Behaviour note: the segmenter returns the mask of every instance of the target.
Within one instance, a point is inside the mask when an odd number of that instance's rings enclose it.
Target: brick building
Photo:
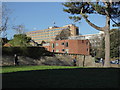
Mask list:
[[[90,53],[89,49],[90,50],[89,40],[55,40],[57,41],[52,41],[49,43],[43,44],[43,48],[44,46],[48,51],[53,52],[65,53],[69,53],[74,54],[72,53],[76,54],[80,54],[89,55]]]
[[[42,40],[43,41],[47,42],[43,44],[43,48],[44,46],[48,51],[53,52],[64,53],[79,54],[89,55],[90,51],[90,47],[89,47],[90,45],[89,40],[83,40],[77,39],[79,40],[74,39],[73,41],[73,39],[69,39],[69,37],[72,37],[77,36],[79,35],[79,31],[78,27],[77,27],[73,24],[69,24],[71,25],[66,25],[62,27],[58,27],[54,26],[55,27],[50,27],[47,29],[34,31],[28,32],[25,34],[33,39],[32,40],[39,44],[41,44]],[[61,39],[62,40],[59,39],[55,40],[56,36],[59,36],[60,35],[62,31],[67,31],[65,30],[70,31],[65,33],[70,33],[70,36],[69,35],[68,39],[63,40]]]

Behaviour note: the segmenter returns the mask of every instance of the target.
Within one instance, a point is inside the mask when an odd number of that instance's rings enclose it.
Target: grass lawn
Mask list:
[[[80,67],[66,66],[6,66],[1,68],[3,69],[1,71],[3,72],[0,72],[1,73],[8,73],[21,71],[25,71],[38,70],[52,69],[60,69],[73,68],[80,68]]]
[[[20,66],[14,67],[15,66],[11,67],[3,67],[2,76],[2,86],[3,90],[5,88],[119,88],[120,83],[119,72],[120,69],[116,68],[82,68],[78,67],[60,66]]]

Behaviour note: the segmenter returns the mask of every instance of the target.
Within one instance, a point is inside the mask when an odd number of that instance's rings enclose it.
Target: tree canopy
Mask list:
[[[111,19],[112,20],[117,18],[120,17],[120,11],[119,6],[120,8],[120,2],[110,2],[112,3],[105,1],[107,2],[74,2],[75,1],[73,0],[73,2],[67,2],[63,3],[64,7],[65,5],[64,11],[73,15],[78,15],[76,16],[77,17],[73,16],[74,20],[81,20],[81,18],[86,18],[89,16],[86,14],[95,14],[106,15],[110,17]],[[72,16],[69,17],[72,19]],[[82,16],[79,16],[80,15]]]
[[[31,41],[31,38],[26,36],[25,34],[16,34],[15,36],[14,34],[14,39],[8,42],[9,43],[13,46],[17,47],[24,46],[22,47],[27,46],[31,46],[29,42]]]
[[[111,52],[111,56],[112,58],[115,57],[119,57],[120,53],[119,55],[120,51],[119,53],[120,47],[120,30],[118,29],[112,29],[110,32],[110,36],[111,44],[110,42],[111,48],[110,47]]]

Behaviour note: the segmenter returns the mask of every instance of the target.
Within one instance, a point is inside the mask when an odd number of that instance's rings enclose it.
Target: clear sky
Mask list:
[[[18,25],[22,24],[25,25],[25,26],[27,30],[26,32],[30,31],[46,29],[50,26],[52,26],[54,25],[53,22],[55,22],[55,25],[60,27],[61,27],[68,24],[72,24],[74,22],[67,17],[71,15],[70,14],[63,12],[63,8],[64,8],[62,4],[60,3],[62,2],[7,2],[3,2],[3,4],[6,4],[8,8],[12,10],[12,14],[10,14],[10,18],[11,18],[9,22],[12,25]],[[90,34],[94,34],[99,32],[87,24],[84,20],[83,18],[80,22],[81,23],[76,23],[76,26],[78,26],[80,31],[79,31],[81,35]],[[97,24],[96,25],[100,26],[104,26],[105,24],[105,17],[103,16],[94,15],[90,15],[89,19],[93,22]],[[14,34],[13,30],[10,29],[12,28],[9,28],[8,33],[8,38],[10,39]]]

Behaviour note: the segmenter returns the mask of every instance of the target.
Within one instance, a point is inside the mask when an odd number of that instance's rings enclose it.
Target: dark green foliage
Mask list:
[[[120,11],[119,6],[120,8],[120,2],[111,2],[113,3],[107,2],[106,3],[100,2],[66,2],[62,4],[66,7],[63,9],[63,11],[71,14],[73,16],[70,16],[70,19],[74,20],[76,22],[82,19],[82,17],[85,18],[89,17],[88,16],[88,14],[98,14],[102,15],[107,16],[115,23],[115,25],[119,26],[119,19],[118,22],[116,22],[117,20],[120,16]],[[92,25],[91,26],[98,30],[102,29],[100,28],[98,28]],[[85,20],[89,23],[90,21]],[[107,8],[106,6],[105,4],[107,4]]]
[[[116,24],[113,24],[113,27],[120,27],[120,22]]]
[[[2,46],[5,44],[9,41],[7,38],[0,38],[0,43],[2,43]]]
[[[19,47],[20,45],[21,47],[24,46],[22,47],[28,46],[32,46],[28,43],[31,41],[31,38],[26,36],[25,34],[16,34],[18,35],[14,35],[14,39],[8,42],[9,43],[13,46]]]
[[[77,16],[70,16],[69,18],[73,20],[75,22],[79,22],[77,21],[81,20],[81,17]]]
[[[81,13],[90,13],[90,14],[94,12],[94,9],[90,6],[92,5],[90,5],[86,2],[67,2],[62,4],[64,5],[64,6],[68,8],[69,9],[64,9],[64,11],[72,14],[80,14],[82,8],[83,8],[83,12]]]
[[[114,57],[119,57],[120,54],[120,50],[119,47],[120,47],[120,30],[119,29],[113,29],[110,31],[110,40],[111,42],[110,42],[110,56],[111,58],[114,58]],[[103,38],[103,40],[102,40],[102,47],[101,48],[100,47],[99,48],[94,48],[94,51],[91,51],[91,55],[95,56],[95,57],[101,57],[104,58],[105,55],[105,52],[104,49],[105,49],[105,38]],[[95,51],[95,52],[94,52]]]
[[[43,40],[40,45],[42,46],[42,45],[46,43],[44,40]]]
[[[120,30],[118,29],[112,29],[110,35],[111,45],[110,43],[111,46],[110,51],[111,49],[111,53],[110,53],[112,58],[115,57],[119,57],[120,53],[119,55],[120,51],[119,52],[120,48]]]
[[[120,48],[119,50],[120,46],[120,30],[118,29],[112,29],[110,32],[110,42],[111,40],[110,47],[110,56],[111,58],[115,57],[119,57],[120,53],[119,55],[120,51]],[[104,37],[102,42],[103,46],[102,44],[103,53],[106,53],[104,51],[105,47],[104,43],[105,45],[105,39]]]
[[[120,16],[120,12],[119,8],[120,6],[120,2],[113,2],[111,6],[109,7],[111,8],[106,8],[104,3],[100,2],[66,2],[62,4],[67,8],[64,8],[64,11],[68,13],[75,14],[81,14],[79,13],[87,14],[85,13],[92,14],[97,14],[106,15],[106,11],[110,13],[109,14],[111,18],[115,18],[119,16]],[[108,3],[109,5],[111,4],[109,3]],[[81,11],[82,9],[82,13]]]
[[[14,54],[16,54],[20,56],[24,56],[32,58],[37,59],[45,55],[52,55],[52,53],[51,53],[47,51],[46,51],[44,47],[2,47],[2,55],[5,55],[14,56]]]

